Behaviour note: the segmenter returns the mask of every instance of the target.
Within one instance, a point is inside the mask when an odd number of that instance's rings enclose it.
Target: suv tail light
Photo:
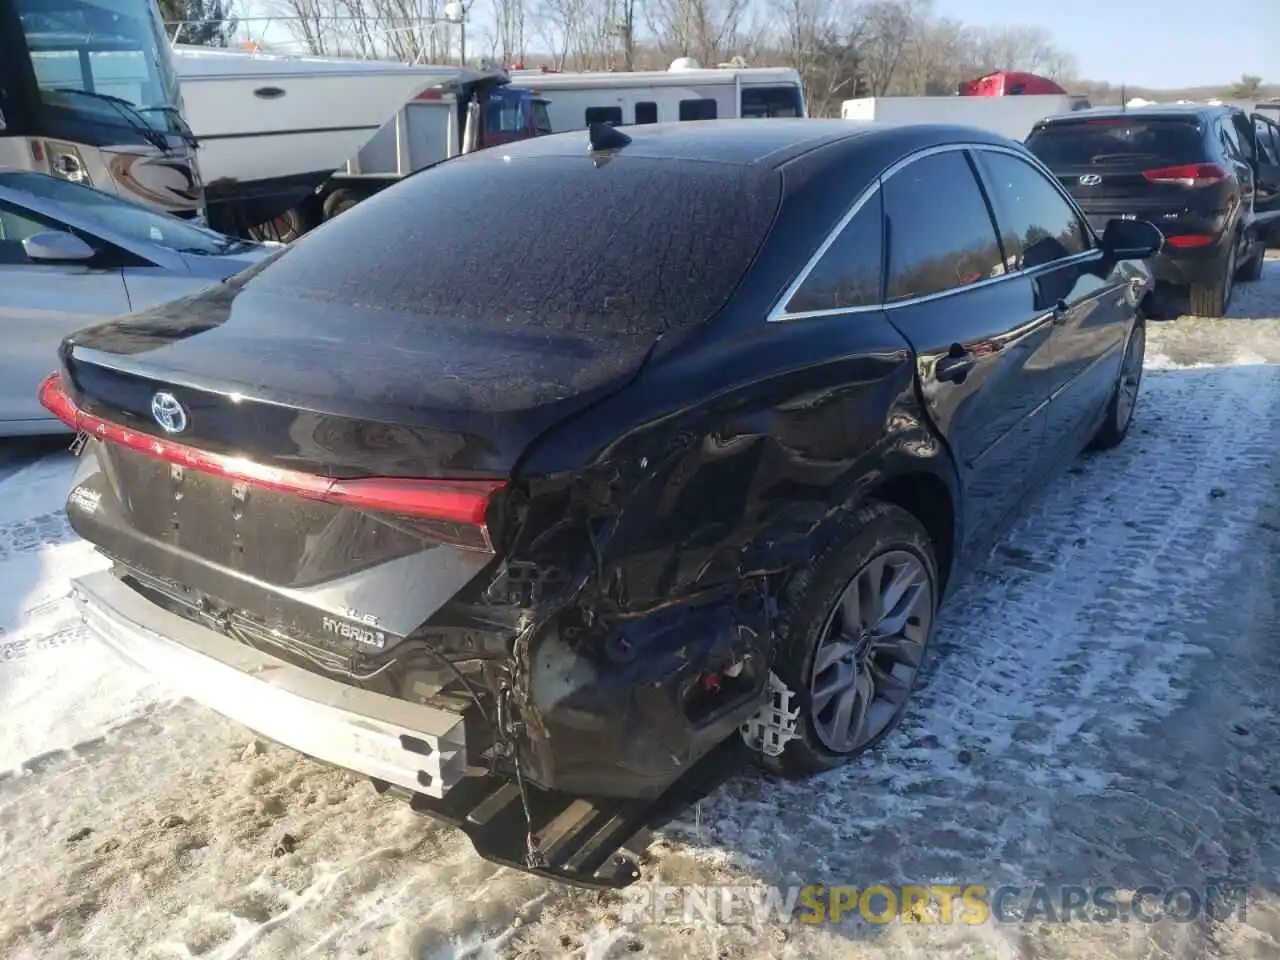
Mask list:
[[[1151,183],[1183,186],[1193,188],[1197,188],[1220,183],[1228,179],[1230,175],[1226,169],[1215,163],[1201,163],[1171,166],[1142,171],[1144,178]]]
[[[43,381],[38,391],[41,404],[70,428],[163,462],[255,487],[335,505],[414,518],[424,522],[428,534],[447,543],[471,549],[494,552],[486,517],[491,501],[507,485],[502,480],[371,478],[341,479],[264,465],[236,457],[213,453],[130,429],[83,411],[65,390],[60,373],[53,373]]]

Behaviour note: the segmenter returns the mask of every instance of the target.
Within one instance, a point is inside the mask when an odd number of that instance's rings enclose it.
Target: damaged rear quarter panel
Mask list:
[[[568,557],[586,558],[567,574],[557,604],[540,610],[538,619],[552,626],[535,635],[524,662],[530,677],[524,708],[536,743],[556,744],[541,757],[562,789],[647,794],[727,735],[755,709],[768,673],[773,637],[770,599],[786,576],[816,554],[851,506],[890,474],[928,471],[954,487],[952,466],[919,411],[913,353],[882,314],[865,314],[752,325],[728,339],[711,335],[653,362],[630,386],[545,436],[524,461],[518,479],[532,497],[508,557],[532,567],[555,567]],[[750,678],[702,726],[690,720],[681,700],[704,670],[716,671],[746,659]],[[606,786],[595,782],[601,756],[618,757],[618,777]]]

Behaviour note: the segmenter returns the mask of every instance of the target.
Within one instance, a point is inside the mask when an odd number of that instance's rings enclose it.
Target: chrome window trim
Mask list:
[[[886,311],[933,301],[1015,278],[1033,276],[1050,269],[1100,256],[1096,233],[1073,199],[1063,190],[1055,175],[1035,157],[998,144],[959,142],[926,148],[896,161],[886,169],[860,194],[806,263],[795,279],[777,300],[767,316],[767,322],[780,322]],[[1038,170],[1069,206],[1085,229],[1093,245],[1089,249],[1069,257],[1031,268],[1022,268],[964,286],[892,302],[788,313],[785,308],[853,218],[891,177],[918,160],[948,152],[985,151],[1007,154],[1024,162]],[[986,184],[977,178],[979,189],[985,189]]]

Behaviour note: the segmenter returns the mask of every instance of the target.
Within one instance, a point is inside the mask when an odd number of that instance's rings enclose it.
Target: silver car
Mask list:
[[[64,336],[115,316],[138,311],[197,291],[241,271],[269,255],[278,245],[262,245],[231,238],[173,216],[70,181],[24,171],[0,170],[0,437],[63,432],[67,429],[40,405],[36,395],[41,380],[57,366],[56,351]]]

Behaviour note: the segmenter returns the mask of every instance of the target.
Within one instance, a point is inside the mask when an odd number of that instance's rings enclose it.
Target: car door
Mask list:
[[[1255,212],[1259,220],[1273,227],[1280,216],[1280,128],[1271,119],[1258,114],[1253,114],[1256,150],[1256,172],[1257,192],[1255,198]]]
[[[1009,273],[989,210],[968,154],[959,148],[921,154],[885,177],[882,188],[886,227],[886,315],[915,349],[922,397],[929,416],[947,444],[960,471],[968,549],[997,534],[1011,511],[1038,479],[1043,456],[1049,388],[1040,371],[1046,364],[1052,320],[1033,311],[1030,279]]]
[[[1046,441],[1049,450],[1069,458],[1079,451],[1082,432],[1090,428],[1108,399],[1118,373],[1137,293],[1113,264],[1107,264],[1088,227],[1052,176],[1047,176],[1025,158],[1003,150],[979,149],[974,153],[996,217],[1003,247],[1012,260],[1012,268],[1031,279],[1033,315],[1050,321],[1049,349],[1042,355],[1047,362],[1037,373],[1045,380],[1049,394]]]
[[[64,336],[111,316],[128,312],[129,303],[120,269],[82,264],[33,263],[26,255],[21,240],[46,231],[67,231],[68,227],[16,204],[0,200],[0,337],[5,347],[0,352],[0,431],[22,429],[14,424],[48,419],[49,415],[40,405],[36,395],[40,381],[57,366],[57,349]]]

